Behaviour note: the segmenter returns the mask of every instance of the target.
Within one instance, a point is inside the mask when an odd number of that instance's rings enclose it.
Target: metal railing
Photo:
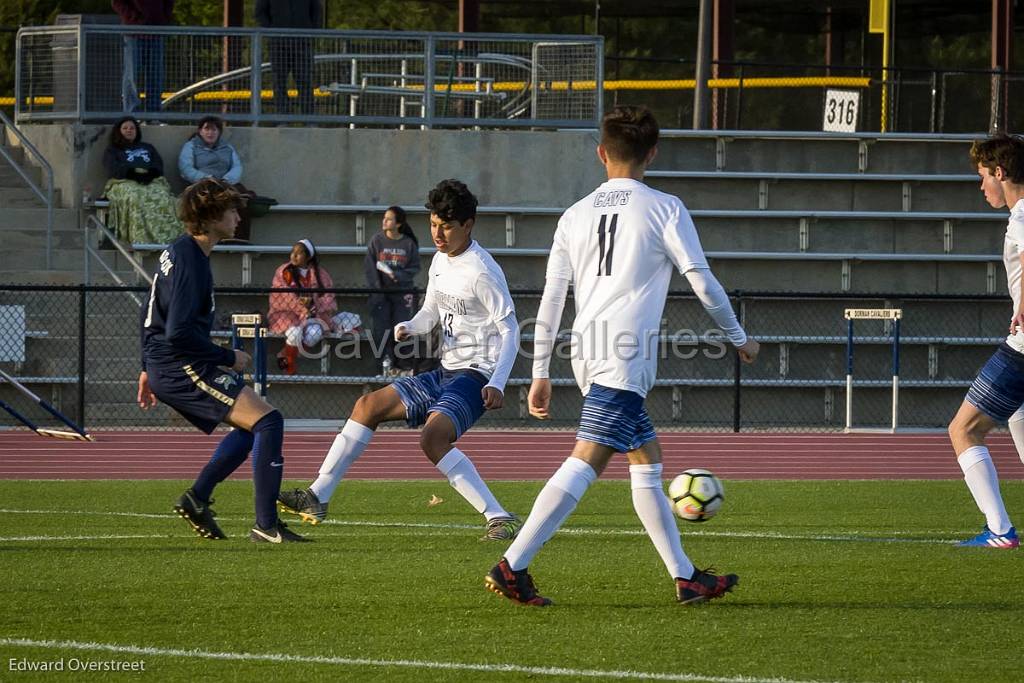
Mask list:
[[[193,121],[197,115],[211,113],[238,122],[306,122],[330,124],[404,126],[596,127],[602,113],[603,38],[596,36],[536,36],[516,34],[479,34],[185,27],[151,27],[85,24],[72,27],[29,27],[18,30],[15,111],[17,121],[68,120],[110,121],[129,111],[146,120]]]
[[[836,65],[738,61],[718,61],[711,63],[716,77],[708,79],[708,88],[714,93],[713,108],[715,128],[742,130],[822,130],[825,87],[855,90],[861,95],[856,128],[860,131],[880,131],[881,127],[883,89],[889,105],[885,111],[886,132],[971,133],[1024,130],[1024,108],[1014,105],[1021,100],[1024,73],[989,69],[894,67],[886,69],[873,65]],[[694,60],[608,55],[606,60],[606,104],[618,102],[620,92],[643,91],[643,100],[654,109],[664,127],[690,128],[692,114],[695,67]],[[658,81],[650,80],[651,73],[657,73]]]
[[[107,262],[94,245],[102,241],[116,249],[136,273],[138,277],[148,285],[152,285],[153,278],[129,250],[119,241],[111,230],[94,214],[88,214],[83,222],[84,268],[84,283],[88,285],[92,284],[91,261],[95,260],[112,279],[119,285],[126,288],[130,286]],[[125,289],[126,294],[140,306],[142,302],[131,290]]]
[[[45,262],[47,270],[52,268],[52,253],[54,214],[54,176],[52,167],[45,158],[4,113],[0,110],[0,123],[16,137],[22,149],[34,159],[46,176],[46,186],[45,190],[39,187],[7,150],[5,144],[0,143],[0,154],[47,207],[46,252]]]

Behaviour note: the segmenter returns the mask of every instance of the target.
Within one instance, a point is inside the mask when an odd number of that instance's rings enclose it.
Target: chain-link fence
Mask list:
[[[459,34],[365,31],[307,31],[280,29],[115,26],[85,24],[75,27],[36,27],[19,30],[17,49],[16,117],[20,121],[59,119],[105,121],[133,111],[142,118],[178,121],[213,113],[230,120],[249,122],[316,122],[358,125],[443,126],[447,125],[595,127],[601,116],[603,38],[591,36],[533,36],[509,34]]]
[[[975,374],[1006,333],[1010,304],[1002,297],[924,297],[756,295],[733,294],[733,303],[749,332],[763,344],[760,356],[754,365],[742,365],[692,294],[672,293],[666,304],[658,351],[658,381],[646,400],[649,413],[660,430],[841,430],[845,423],[847,348],[846,308],[902,308],[899,425],[910,428],[942,428],[952,418]],[[55,287],[0,286],[0,364],[68,416],[92,428],[185,428],[187,423],[164,406],[145,413],[134,405],[139,371],[139,303],[147,290],[109,287]],[[272,330],[266,349],[269,372],[268,400],[292,420],[343,420],[359,396],[387,384],[401,367],[424,369],[431,366],[431,345],[420,345],[413,354],[423,362],[397,365],[389,376],[382,372],[383,344],[372,324],[371,290],[333,289],[333,293],[338,311],[356,314],[299,355],[294,375],[277,368],[288,330]],[[484,415],[481,426],[530,429],[573,428],[582,400],[569,367],[573,355],[602,353],[573,347],[569,332],[573,304],[569,301],[551,364],[554,392],[552,420],[543,423],[529,418],[525,404],[532,364],[533,320],[540,297],[537,291],[514,291],[523,339],[502,410]],[[854,337],[853,423],[859,426],[889,426],[892,371],[892,321],[857,320]],[[270,289],[218,289],[215,342],[231,344],[231,314],[267,312]],[[53,425],[52,418],[1,384],[0,397],[43,425]],[[0,416],[2,427],[18,426],[7,414]]]

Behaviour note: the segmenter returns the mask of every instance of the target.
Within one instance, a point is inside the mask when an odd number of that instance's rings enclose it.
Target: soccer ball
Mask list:
[[[721,482],[712,472],[702,469],[688,469],[671,481],[668,490],[668,494],[672,502],[672,508],[676,515],[685,520],[695,522],[705,522],[716,514],[724,501],[724,490]]]

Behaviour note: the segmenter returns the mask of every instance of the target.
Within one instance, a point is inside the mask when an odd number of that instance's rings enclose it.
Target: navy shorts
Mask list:
[[[1024,355],[1014,350],[1004,342],[997,349],[978,374],[967,393],[966,400],[986,415],[999,422],[1006,422],[1024,403]]]
[[[150,387],[159,400],[172,408],[198,428],[208,434],[221,424],[234,405],[237,397],[245,386],[243,379],[238,374],[215,365],[202,363],[179,366],[147,366]]]
[[[610,388],[592,384],[585,398],[582,409],[579,428],[576,435],[577,439],[608,446],[618,452],[627,453],[656,438],[656,434],[644,404],[644,398],[635,392]]]
[[[395,380],[392,385],[398,393],[406,409],[407,423],[410,427],[417,427],[425,423],[429,413],[438,412],[447,416],[455,426],[456,439],[466,432],[485,412],[481,390],[487,385],[487,378],[479,372],[467,369],[449,371],[442,367],[427,373]]]

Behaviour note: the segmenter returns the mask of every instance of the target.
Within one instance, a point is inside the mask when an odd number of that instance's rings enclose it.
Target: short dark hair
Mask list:
[[[136,136],[131,144],[136,144],[142,142],[142,131],[138,120],[131,116],[124,116],[117,120],[113,125],[110,135],[110,144],[115,147],[124,149],[129,143],[123,136],[120,131],[121,126],[126,122],[132,122],[136,130]]]
[[[230,184],[223,180],[207,177],[185,188],[179,200],[179,216],[188,231],[192,235],[202,235],[208,232],[207,223],[220,220],[228,210],[243,207],[244,201],[239,192]]]
[[[978,140],[973,143],[970,152],[970,157],[974,170],[980,165],[994,174],[997,167],[1002,167],[1009,181],[1016,184],[1024,184],[1024,140],[1017,136],[999,135],[983,140]]]
[[[617,106],[603,117],[601,125],[601,144],[611,160],[621,162],[643,163],[652,148],[656,146],[659,135],[659,126],[653,114],[644,106],[623,106]]]
[[[454,220],[461,223],[471,219],[475,219],[478,200],[461,181],[454,179],[442,180],[434,189],[429,192],[425,208],[446,222]]]
[[[196,126],[196,134],[207,124],[213,124],[222,135],[224,128],[224,122],[220,117],[213,115],[207,115],[200,118]]]

